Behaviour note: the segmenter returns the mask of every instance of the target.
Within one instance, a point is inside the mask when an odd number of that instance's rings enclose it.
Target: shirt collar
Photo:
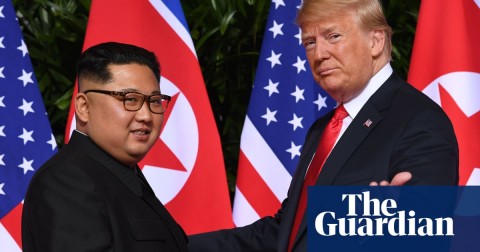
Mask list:
[[[362,92],[356,97],[349,101],[343,104],[348,113],[351,118],[354,119],[361,109],[373,94],[383,85],[393,72],[393,70],[389,62],[382,69],[369,80],[366,86]]]
[[[87,136],[87,134],[76,129],[73,130],[85,136]]]

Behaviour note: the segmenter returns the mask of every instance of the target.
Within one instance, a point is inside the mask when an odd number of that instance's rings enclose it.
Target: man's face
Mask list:
[[[142,106],[138,111],[128,111],[124,108],[123,97],[90,92],[85,94],[88,105],[88,119],[85,132],[92,140],[104,150],[121,162],[127,165],[132,166],[139,162],[147,153],[159,137],[160,131],[164,118],[163,114],[154,114],[149,109],[148,103],[145,101]],[[124,92],[129,91],[134,91],[145,95],[160,94],[160,88],[154,74],[147,66],[135,64],[127,64],[123,65],[110,65],[109,69],[112,76],[112,80],[106,84],[97,84],[91,81],[85,81],[82,85],[83,91],[90,89],[95,89]]]
[[[338,102],[342,103],[348,101],[358,95],[366,85],[368,81],[374,74],[374,62],[372,54],[373,47],[372,38],[373,33],[361,29],[360,25],[355,21],[354,16],[351,12],[346,12],[326,19],[302,24],[302,40],[306,50],[306,55],[314,77],[317,83]]]

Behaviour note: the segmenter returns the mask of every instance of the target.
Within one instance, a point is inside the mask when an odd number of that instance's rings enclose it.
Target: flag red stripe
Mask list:
[[[21,204],[18,205],[8,213],[5,217],[0,220],[1,223],[10,234],[19,246],[21,248],[22,248],[21,235],[21,218],[22,214],[23,204],[19,203]]]
[[[281,203],[276,197],[269,187],[261,177],[254,167],[247,158],[241,150],[239,157],[239,165],[237,177],[237,186],[241,191],[250,204],[255,210],[260,217],[270,216],[277,211],[280,207]]]

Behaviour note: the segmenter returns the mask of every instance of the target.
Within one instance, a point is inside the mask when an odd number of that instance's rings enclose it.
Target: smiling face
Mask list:
[[[351,11],[347,11],[330,17],[302,23],[302,40],[306,50],[306,55],[314,77],[317,83],[339,103],[347,102],[358,95],[363,89],[374,74],[380,70],[388,61],[381,54],[385,40],[384,32],[381,30],[369,30],[362,27],[358,18],[355,18],[355,12]]]
[[[160,93],[160,88],[156,78],[150,68],[144,65],[134,64],[127,64],[119,65],[109,64],[108,69],[111,74],[111,80],[106,83],[99,83],[93,80],[87,79],[80,80],[81,84],[81,89],[76,98],[77,129],[86,134],[100,147],[120,162],[124,164],[132,167],[140,161],[147,153],[159,137],[160,131],[163,122],[164,114],[153,114],[149,109],[147,102],[144,102],[139,111],[126,111],[123,104],[123,97],[91,92],[85,94],[81,92],[91,89],[96,89],[112,91],[133,91],[148,95]]]

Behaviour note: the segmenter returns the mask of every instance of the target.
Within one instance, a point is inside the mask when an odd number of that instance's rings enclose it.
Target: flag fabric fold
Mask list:
[[[30,180],[39,167],[57,151],[57,145],[53,135],[39,88],[34,73],[27,48],[11,1],[0,1],[0,251],[6,251],[10,252],[21,251],[21,221],[22,203]]]
[[[480,101],[478,97],[480,93],[480,0],[453,0],[440,2],[433,0],[425,0],[421,3],[408,78],[408,82],[425,93],[443,108],[453,123],[459,145],[460,161],[460,185],[480,185],[480,159],[478,154],[480,150]]]
[[[121,0],[93,0],[91,7],[84,45],[84,49],[99,43],[111,41],[133,44],[154,52],[160,60],[162,78],[160,84],[162,93],[172,96],[172,100],[166,113],[162,132],[157,142],[141,163],[140,166],[159,199],[188,234],[204,232],[233,226],[231,215],[231,208],[220,140],[196,54],[184,15],[179,1],[143,0],[139,1]],[[74,110],[72,105],[67,130],[67,139],[74,126]],[[78,92],[75,87],[74,95]]]
[[[279,208],[281,203],[286,196],[289,185],[297,164],[304,139],[308,129],[315,120],[333,108],[336,103],[314,81],[305,54],[305,50],[301,43],[301,33],[299,28],[295,23],[295,17],[301,1],[272,1],[261,50],[252,92],[242,133],[233,214],[235,226],[244,226],[262,217],[274,214]]]

